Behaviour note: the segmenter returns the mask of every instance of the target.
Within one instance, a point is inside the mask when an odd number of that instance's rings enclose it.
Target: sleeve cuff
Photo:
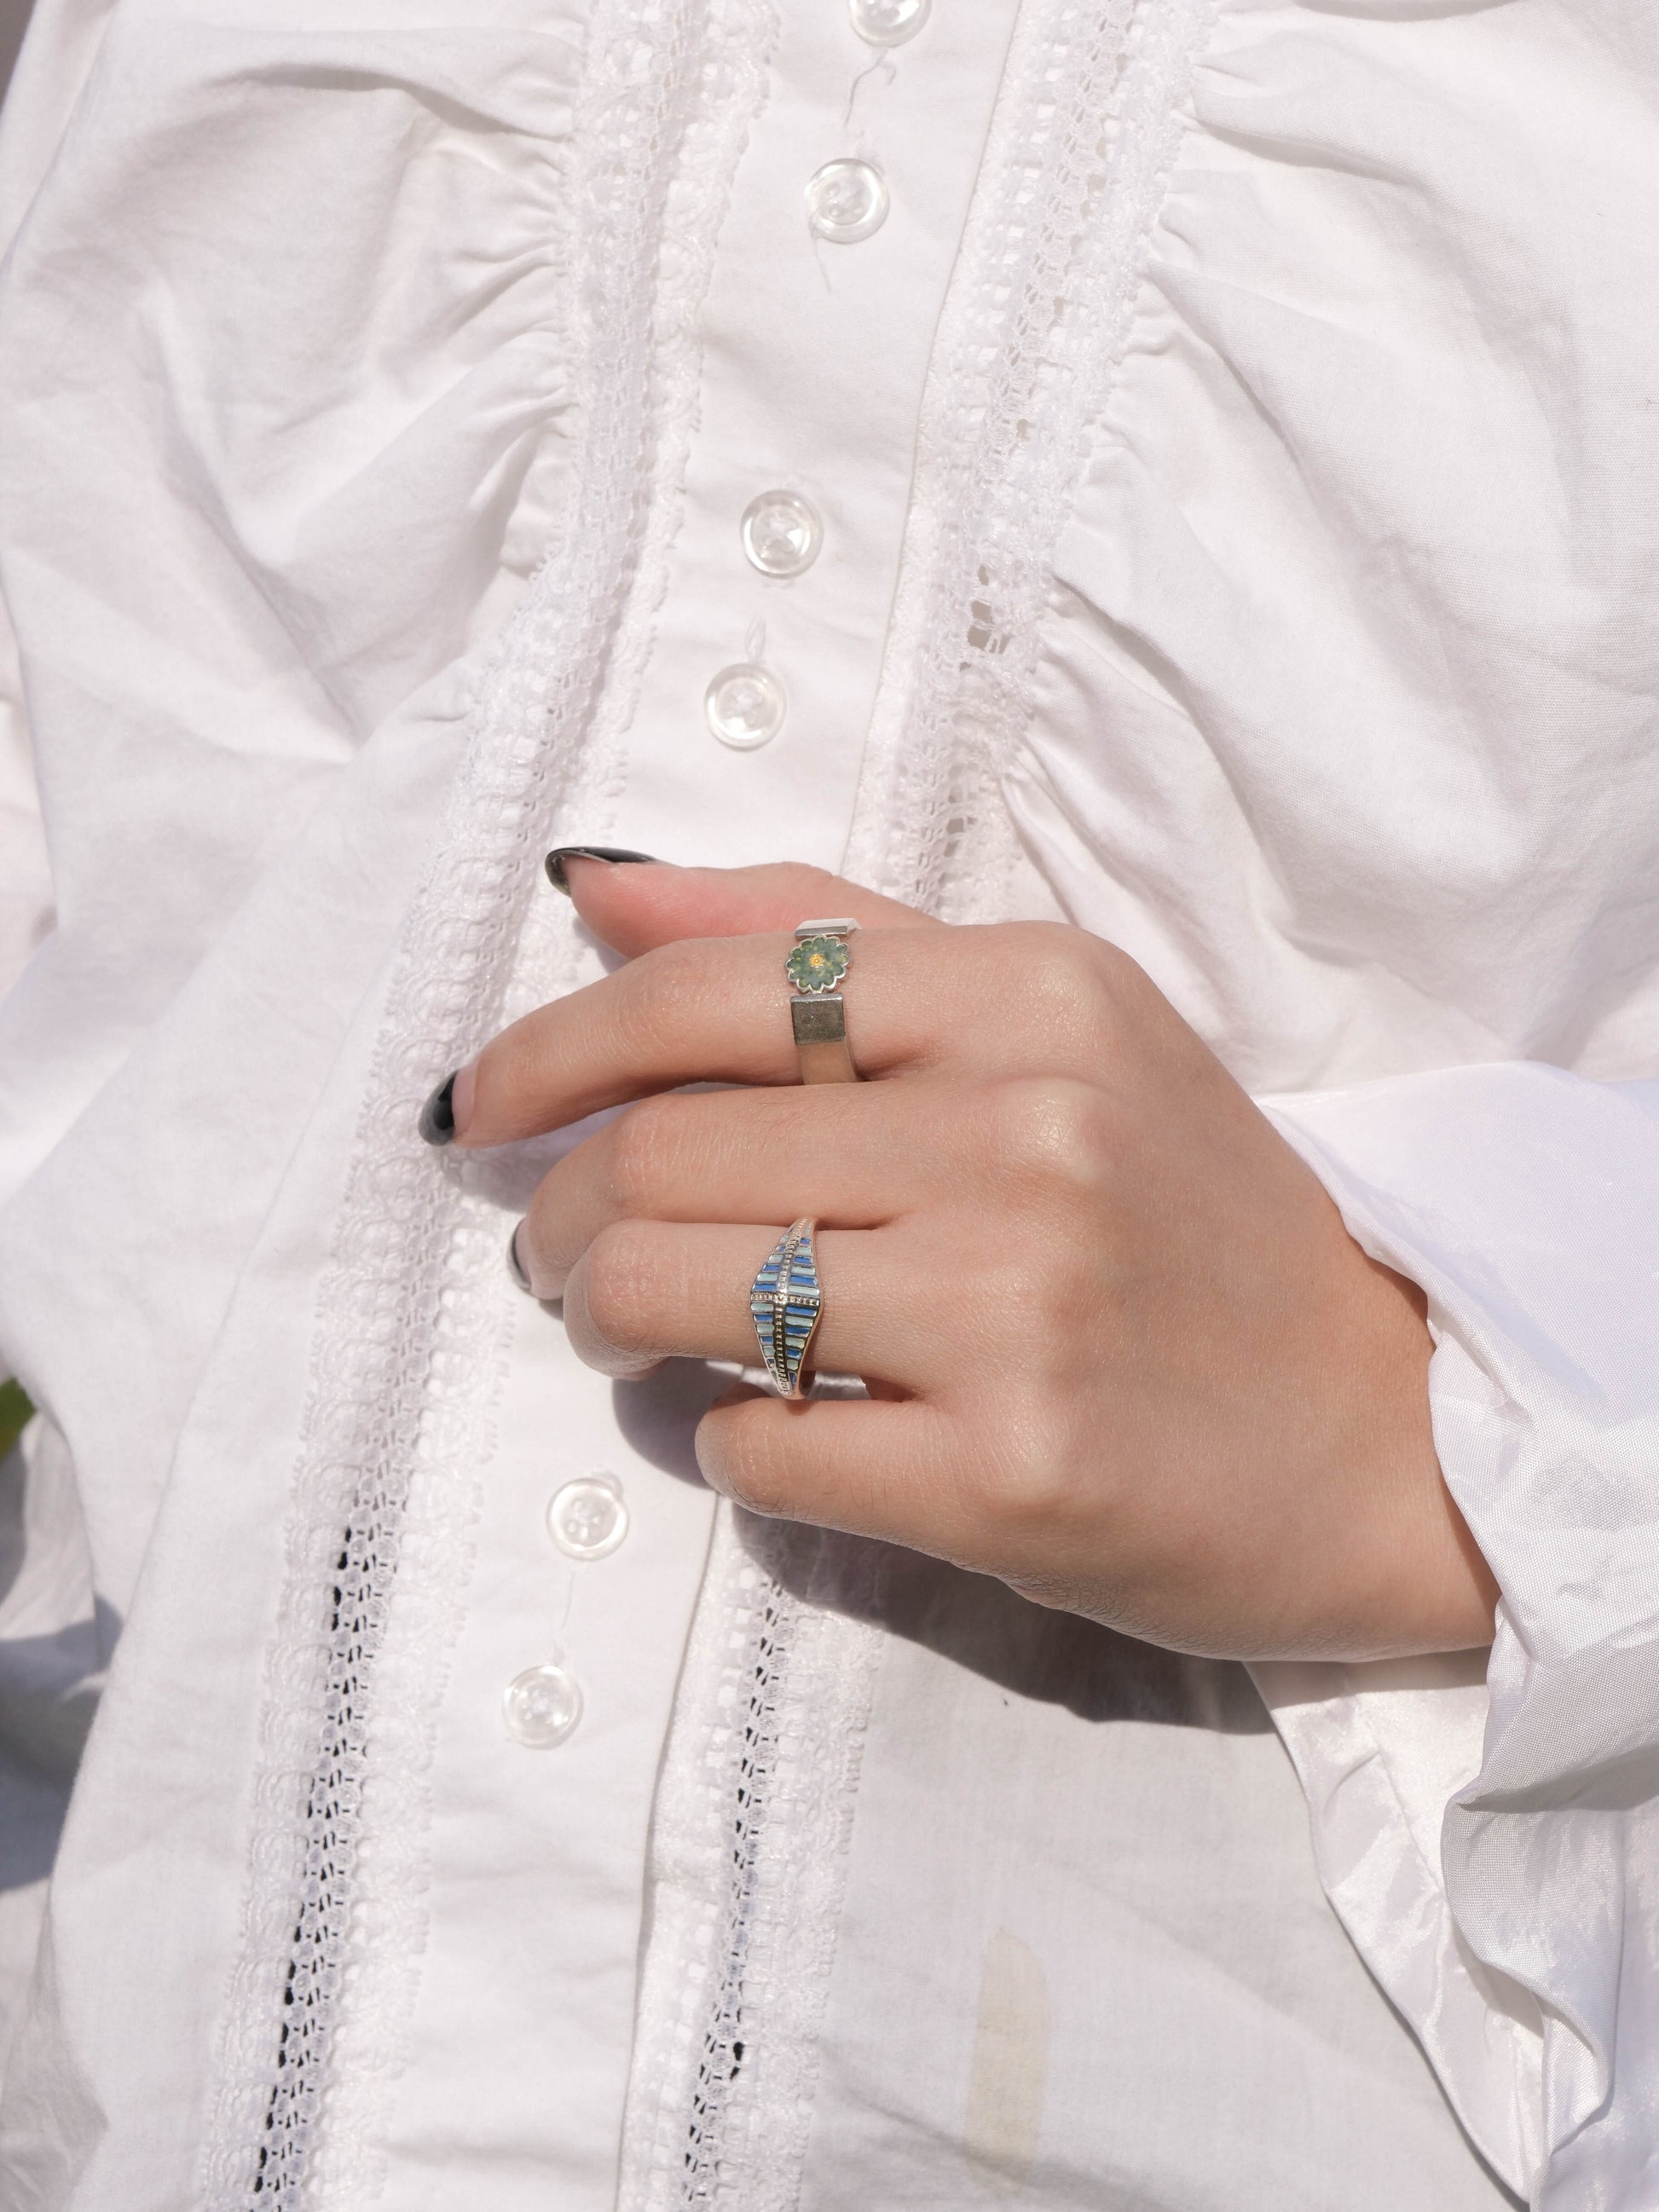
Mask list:
[[[1532,1062],[1455,1069],[1264,1104],[1320,1177],[1363,1248],[1423,1286],[1436,1345],[1430,1376],[1435,1434],[1445,1479],[1501,1586],[1496,1638],[1486,1671],[1467,1656],[1385,1666],[1261,1665],[1255,1671],[1307,1792],[1322,1880],[1371,1970],[1415,2030],[1471,2137],[1497,2170],[1540,2207],[1644,2207],[1659,2129],[1645,2084],[1659,2074],[1659,1089],[1595,1084]]]

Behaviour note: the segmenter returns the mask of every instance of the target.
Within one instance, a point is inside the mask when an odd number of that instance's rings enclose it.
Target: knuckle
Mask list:
[[[716,1410],[704,1416],[697,1432],[697,1455],[705,1474],[734,1501],[751,1511],[769,1517],[786,1516],[789,1510],[787,1490],[767,1401],[757,1401]]]
[[[1094,1034],[1114,1027],[1119,1012],[1118,969],[1124,957],[1109,945],[1079,928],[1061,923],[1020,924],[1022,996],[1037,1016],[1066,1035]]]
[[[982,1469],[980,1482],[981,1510],[988,1522],[1007,1536],[1017,1539],[1036,1530],[1049,1536],[1074,1516],[1078,1492],[1076,1437],[1070,1419],[1056,1407],[1050,1389],[1027,1386],[1008,1388],[1000,1398],[997,1447]]]
[[[635,1104],[610,1126],[607,1172],[613,1201],[623,1214],[653,1214],[658,1210],[656,1200],[670,1174],[675,1116],[672,1100],[659,1097]]]
[[[1098,1191],[1112,1164],[1115,1133],[1109,1103],[1090,1085],[1062,1078],[1017,1078],[998,1085],[993,1097],[991,1141],[997,1161],[1020,1181],[1061,1186],[1067,1194]]]
[[[758,884],[768,894],[787,902],[799,902],[802,915],[826,915],[846,912],[847,882],[826,870],[804,863],[779,862],[763,865],[754,872]]]
[[[633,1223],[613,1224],[601,1231],[588,1249],[582,1263],[583,1301],[590,1325],[604,1342],[624,1352],[650,1350],[649,1287],[653,1279],[648,1244]]]
[[[626,979],[627,987],[614,1000],[614,1015],[629,1042],[650,1051],[673,1036],[683,1024],[685,1005],[702,995],[719,940],[686,939],[653,948],[632,960],[616,980]]]
[[[1063,1369],[1073,1344],[1077,1316],[1077,1273],[1063,1244],[1010,1264],[1001,1290],[1001,1303],[1012,1319],[1012,1340],[1018,1348],[1021,1366],[1051,1382],[1056,1366]]]
[[[486,1116],[491,1126],[516,1126],[525,1102],[533,1100],[544,1085],[546,1063],[545,1021],[534,1014],[511,1025],[491,1040],[477,1059],[474,1080],[474,1115]]]

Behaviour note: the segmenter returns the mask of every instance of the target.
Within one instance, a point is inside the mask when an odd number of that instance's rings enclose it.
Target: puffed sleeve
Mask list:
[[[50,873],[29,747],[16,655],[3,607],[0,605],[0,995],[9,989],[50,927],[52,912]]]
[[[1320,1175],[1364,1248],[1424,1286],[1437,1345],[1431,1373],[1435,1435],[1446,1480],[1502,1589],[1487,1675],[1460,1661],[1405,1668],[1273,1665],[1256,1671],[1308,1792],[1322,1878],[1363,1954],[1420,2037],[1476,2141],[1541,2206],[1641,2204],[1653,2154],[1659,2064],[1659,1980],[1653,1966],[1659,1802],[1659,1084],[1597,1085],[1535,1063],[1462,1067],[1274,1103],[1278,1123]]]
[[[6,90],[0,133],[0,246],[9,244],[55,152],[105,29],[113,0],[36,0]],[[8,992],[52,926],[53,908],[50,870],[33,761],[24,689],[15,640],[4,602],[0,602],[0,998]]]
[[[46,0],[0,139],[14,235],[0,264],[0,591],[15,628],[56,908],[55,926],[0,1007],[0,1354],[63,1439],[79,1492],[100,1594],[124,1613],[148,1547],[181,1425],[245,1261],[301,1149],[349,1158],[360,1024],[368,1035],[498,638],[564,516],[570,473],[569,143],[581,55],[580,9],[549,0],[401,17],[334,0],[198,10],[179,0],[118,0],[92,35],[88,0]],[[57,126],[37,127],[27,99],[43,83]],[[40,43],[59,20],[78,59]],[[317,1121],[325,1095],[346,1133]]]

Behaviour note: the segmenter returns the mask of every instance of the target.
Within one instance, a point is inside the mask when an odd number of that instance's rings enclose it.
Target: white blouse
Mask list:
[[[1659,902],[1653,514],[1659,510],[1659,24],[1632,0],[1504,0],[1478,9],[1291,0],[40,0],[0,134],[0,585],[17,642],[13,748],[0,775],[4,945],[22,970],[0,1014],[0,1352],[42,1410],[0,1497],[0,1778],[34,1825],[0,1872],[5,2202],[35,2209],[862,2212],[870,2203],[1329,2209],[1647,2208],[1659,2148]],[[1442,1464],[1504,1591],[1492,1661],[1235,1668],[1155,1653],[934,1563],[714,1510],[690,1441],[719,1375],[689,1363],[624,1385],[588,1373],[502,1266],[507,1228],[563,1139],[464,1161],[418,1143],[420,1099],[504,1018],[601,971],[539,858],[574,839],[719,865],[797,856],[963,920],[1058,912],[1125,945],[1280,1121],[1366,1243],[1428,1291]],[[101,1686],[50,1885],[38,1838]]]

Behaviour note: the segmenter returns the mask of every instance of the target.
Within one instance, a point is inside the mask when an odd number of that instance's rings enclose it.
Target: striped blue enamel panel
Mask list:
[[[751,1290],[750,1306],[761,1354],[775,1387],[786,1395],[793,1394],[799,1380],[803,1362],[817,1316],[817,1296],[821,1293],[810,1231],[792,1248],[789,1235],[780,1240],[757,1274]]]

